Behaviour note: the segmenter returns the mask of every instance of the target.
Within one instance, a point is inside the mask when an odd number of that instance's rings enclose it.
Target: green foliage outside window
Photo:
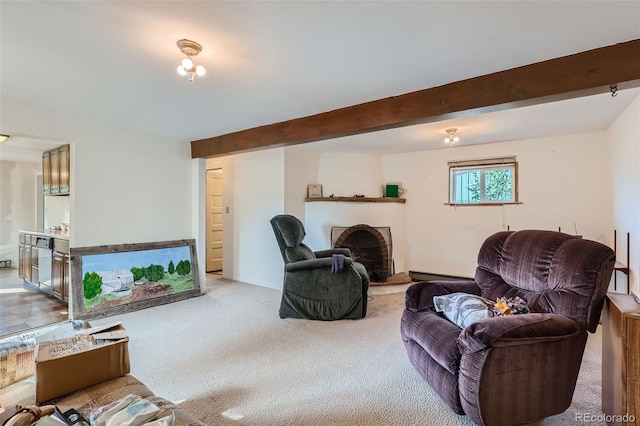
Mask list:
[[[485,173],[485,196],[488,201],[505,201],[512,200],[513,196],[512,175],[512,170],[508,169],[500,169],[496,170],[487,170]]]
[[[509,166],[499,167],[495,166],[451,169],[450,178],[451,191],[450,202],[456,204],[474,204],[508,202],[516,202],[514,186],[515,184],[514,167],[510,164]]]

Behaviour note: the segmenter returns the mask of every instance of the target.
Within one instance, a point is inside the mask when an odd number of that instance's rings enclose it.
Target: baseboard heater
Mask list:
[[[474,278],[457,276],[439,274],[426,272],[414,271],[408,271],[409,275],[413,281],[432,281],[436,280],[447,281],[472,280]]]

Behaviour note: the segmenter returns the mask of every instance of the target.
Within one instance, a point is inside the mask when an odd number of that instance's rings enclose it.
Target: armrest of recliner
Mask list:
[[[531,313],[483,319],[469,325],[463,329],[458,338],[457,343],[462,354],[470,354],[494,346],[522,345],[572,337],[583,330],[579,324],[571,318],[556,314],[538,313]]]
[[[325,268],[329,270],[331,269],[332,261],[332,257],[327,257],[323,258],[319,258],[299,261],[286,264],[285,269],[286,272],[290,272],[313,269],[320,268]],[[345,257],[344,262],[344,268],[352,264],[353,260],[350,258]]]
[[[474,281],[470,280],[459,281],[427,281],[419,282],[410,286],[405,293],[405,309],[414,312],[428,310],[433,308],[433,297],[458,292],[462,292],[471,294],[480,295],[480,289]]]
[[[351,257],[351,254],[350,249],[346,248],[333,248],[335,249],[331,249],[316,251],[314,253],[317,258],[323,258],[330,257],[334,254],[341,254],[345,256],[346,257]]]

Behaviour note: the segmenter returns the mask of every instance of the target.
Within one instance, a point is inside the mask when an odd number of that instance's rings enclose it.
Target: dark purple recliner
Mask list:
[[[595,333],[616,258],[612,249],[600,243],[553,231],[524,230],[515,232],[499,232],[486,239],[479,252],[475,281],[437,281],[416,283],[407,290],[401,325],[401,333],[410,361],[419,373],[456,413],[468,415],[476,424],[489,426],[512,425],[535,421],[565,411],[571,403],[587,338],[587,331]],[[433,309],[433,296],[463,291],[492,300],[501,297],[511,298],[518,296],[526,301],[531,313],[482,319],[462,329]]]

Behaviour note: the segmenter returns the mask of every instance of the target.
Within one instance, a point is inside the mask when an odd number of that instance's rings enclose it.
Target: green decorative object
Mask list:
[[[399,186],[394,184],[387,184],[385,190],[385,197],[398,198],[399,196]]]

